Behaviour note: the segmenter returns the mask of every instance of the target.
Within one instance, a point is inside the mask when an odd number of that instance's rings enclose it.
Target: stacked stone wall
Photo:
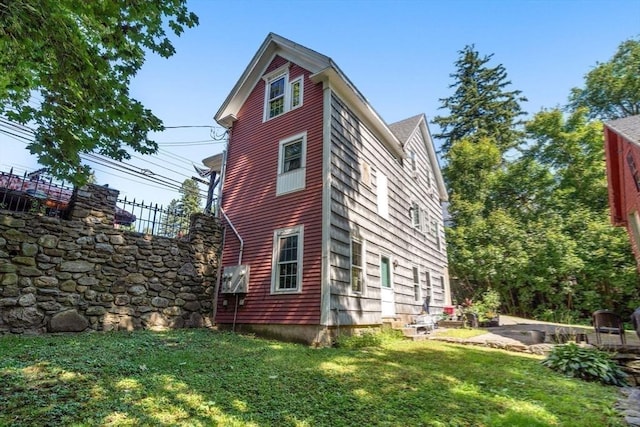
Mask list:
[[[220,224],[214,217],[199,214],[192,216],[189,234],[179,240],[115,229],[113,222],[118,191],[103,187],[91,185],[75,191],[66,220],[37,214],[0,211],[0,334],[95,331],[205,327],[213,324],[213,301],[222,236]]]

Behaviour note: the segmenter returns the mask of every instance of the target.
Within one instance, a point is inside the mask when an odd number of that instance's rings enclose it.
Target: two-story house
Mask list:
[[[428,303],[433,314],[451,303],[441,205],[447,195],[425,116],[421,114],[388,126],[353,84],[330,58],[271,32],[261,46],[214,117],[230,133],[222,167],[220,155],[203,161],[222,170],[221,210],[226,226],[222,264],[224,268],[216,306],[215,323],[310,343],[327,343],[337,334],[368,327],[378,327],[390,319],[408,323]]]

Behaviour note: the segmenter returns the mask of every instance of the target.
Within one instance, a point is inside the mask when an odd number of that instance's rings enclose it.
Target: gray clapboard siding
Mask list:
[[[417,314],[422,306],[422,300],[415,300],[412,266],[418,266],[420,273],[421,299],[426,295],[427,277],[431,278],[432,296],[431,306],[443,305],[445,294],[436,284],[441,283],[440,278],[446,276],[446,252],[437,250],[435,237],[431,235],[429,218],[439,222],[439,232],[443,232],[442,214],[433,179],[433,172],[422,138],[415,133],[407,142],[407,146],[417,154],[417,177],[413,176],[410,164],[394,157],[369,129],[359,121],[335,94],[332,99],[331,150],[331,163],[332,183],[330,229],[331,247],[331,310],[338,309],[335,320],[343,324],[364,324],[368,321],[380,322],[380,288],[379,257],[382,252],[389,254],[399,263],[392,273],[397,314]],[[365,288],[361,294],[352,293],[350,282],[350,240],[353,233],[365,242]],[[378,174],[385,174],[388,179],[389,220],[380,217],[377,212],[376,187]],[[422,230],[413,228],[408,209],[414,201],[429,214],[421,220]],[[363,184],[361,174],[361,162],[369,163],[372,171],[371,185]],[[433,188],[432,192],[424,191],[429,181]]]

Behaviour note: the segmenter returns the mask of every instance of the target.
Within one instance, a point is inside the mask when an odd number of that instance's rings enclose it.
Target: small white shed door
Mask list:
[[[394,291],[392,285],[390,257],[383,255],[380,258],[380,269],[381,291],[381,311],[382,317],[391,317],[395,316],[395,304]]]

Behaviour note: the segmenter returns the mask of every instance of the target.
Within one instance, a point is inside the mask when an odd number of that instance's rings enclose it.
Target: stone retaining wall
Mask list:
[[[55,218],[35,214],[0,211],[0,334],[13,333],[77,332],[87,330],[105,331],[117,329],[154,329],[210,326],[213,322],[213,300],[222,236],[220,224],[215,218],[201,214],[192,215],[189,235],[179,240],[114,229],[113,222],[118,191],[89,184],[73,194],[67,219]]]

